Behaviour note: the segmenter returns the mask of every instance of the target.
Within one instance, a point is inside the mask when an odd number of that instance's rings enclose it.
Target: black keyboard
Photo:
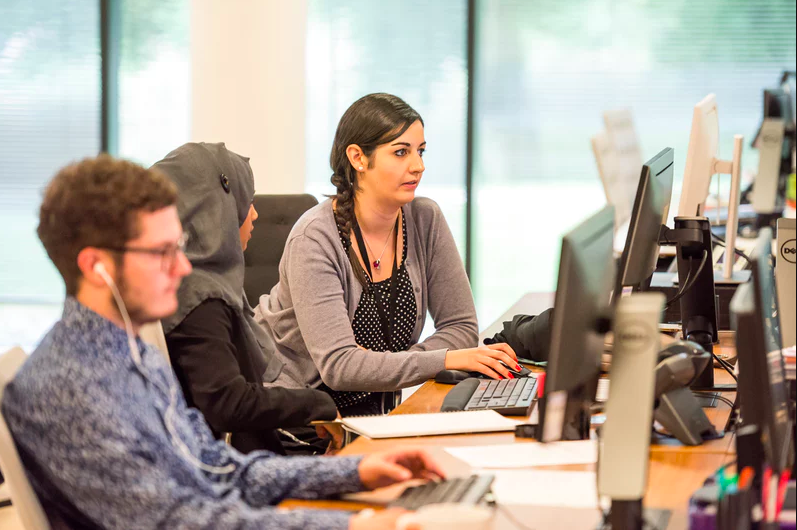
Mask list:
[[[411,510],[416,510],[421,507],[429,504],[446,503],[459,503],[469,505],[477,505],[490,490],[491,485],[494,479],[494,475],[484,474],[427,483],[419,486],[406,488],[401,496],[390,504],[391,507],[399,507]]]
[[[441,412],[468,410],[493,410],[505,415],[529,415],[537,393],[537,377],[522,377],[514,379],[493,380],[470,378],[462,381],[449,391],[444,400],[441,408]]]

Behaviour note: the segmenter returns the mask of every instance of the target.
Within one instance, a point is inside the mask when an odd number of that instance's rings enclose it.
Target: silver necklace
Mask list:
[[[395,227],[395,222],[391,228],[390,232],[389,232],[381,253],[378,258],[373,261],[372,265],[376,270],[380,270],[381,264],[381,260],[390,241],[393,231]],[[363,233],[363,238],[369,251],[375,255],[367,240]]]

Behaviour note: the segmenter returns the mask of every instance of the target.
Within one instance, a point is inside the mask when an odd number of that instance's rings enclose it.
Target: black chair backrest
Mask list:
[[[268,293],[279,280],[279,265],[289,233],[300,216],[319,202],[314,196],[307,194],[291,194],[287,195],[255,195],[254,205],[260,217],[255,221],[252,237],[244,254],[245,268],[244,289],[250,304],[256,306],[261,295]]]

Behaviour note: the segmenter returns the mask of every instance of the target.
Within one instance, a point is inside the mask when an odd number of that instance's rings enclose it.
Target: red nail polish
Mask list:
[[[516,377],[511,373],[508,374],[509,378],[513,379]]]
[[[521,370],[521,367],[518,363],[516,366],[516,370],[519,371]]]

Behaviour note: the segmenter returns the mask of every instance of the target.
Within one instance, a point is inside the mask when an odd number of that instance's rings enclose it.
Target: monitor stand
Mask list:
[[[674,437],[684,444],[693,446],[701,445],[704,441],[723,437],[724,433],[717,431],[702,409],[689,388],[679,388],[666,393],[660,397],[658,406],[654,411],[654,419],[658,422]]]

